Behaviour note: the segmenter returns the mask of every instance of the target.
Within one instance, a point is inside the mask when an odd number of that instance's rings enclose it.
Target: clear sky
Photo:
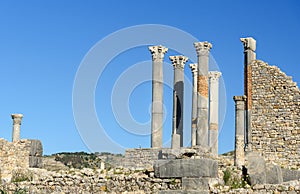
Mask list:
[[[0,104],[0,136],[11,141],[12,126],[11,113],[24,113],[21,129],[21,138],[39,139],[43,142],[45,154],[67,151],[99,151],[122,152],[122,148],[150,147],[149,131],[151,92],[151,83],[148,78],[151,74],[151,56],[147,46],[163,42],[160,38],[124,51],[111,59],[108,64],[100,64],[106,55],[122,46],[118,41],[108,42],[108,46],[98,54],[99,67],[106,66],[102,73],[97,76],[96,85],[92,90],[83,90],[78,93],[93,95],[94,102],[81,101],[80,107],[92,102],[98,120],[109,139],[117,143],[116,147],[106,144],[102,137],[97,137],[97,126],[78,127],[79,120],[87,120],[92,117],[88,112],[80,112],[80,118],[74,118],[74,98],[73,90],[76,86],[75,78],[83,71],[82,64],[92,51],[112,34],[125,28],[135,30],[134,26],[148,24],[162,25],[182,30],[200,41],[208,41],[212,43],[211,56],[215,61],[211,62],[222,72],[222,85],[225,89],[221,94],[222,109],[220,120],[224,120],[219,137],[219,153],[234,150],[234,108],[233,95],[243,95],[243,47],[238,38],[252,36],[257,40],[257,58],[277,66],[300,85],[300,48],[300,5],[299,1],[220,1],[105,1],[8,1],[0,1],[0,87],[1,91]],[[172,68],[168,59],[170,55],[183,54],[175,49],[170,49],[165,58],[165,79],[171,81],[165,86],[164,95],[166,118],[164,126],[164,141],[166,147],[171,136],[172,102]],[[189,138],[190,90],[191,73],[188,65],[194,60],[190,60],[185,67],[186,89],[185,99],[187,112],[185,122],[186,144]],[[146,34],[121,36],[128,45],[141,38],[147,39]],[[87,132],[92,136],[99,146],[91,149],[93,143],[80,137]],[[184,38],[175,36],[174,41],[179,49],[184,45]],[[127,89],[126,84],[134,79],[138,84]],[[197,56],[194,50],[188,57],[192,59]],[[137,123],[127,122],[127,115]],[[135,124],[142,124],[143,128],[136,128]],[[153,37],[161,31],[155,30]],[[95,70],[91,75],[101,70]],[[90,80],[89,76],[83,80]]]

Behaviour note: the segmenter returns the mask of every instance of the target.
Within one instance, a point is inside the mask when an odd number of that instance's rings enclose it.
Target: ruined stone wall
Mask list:
[[[296,169],[300,168],[300,92],[296,83],[292,81],[292,77],[288,76],[277,67],[268,65],[268,64],[261,61],[256,61],[251,64],[252,70],[252,119],[251,123],[252,131],[252,151],[257,151],[263,154],[267,162],[272,162],[282,166]]]
[[[16,142],[9,142],[4,139],[0,138],[0,169],[1,179],[4,180],[8,181],[11,179],[12,175],[13,172],[18,169],[24,169],[29,168],[29,158],[30,148],[31,142],[27,140],[23,140]]]
[[[42,158],[43,150],[41,142],[38,140],[22,140],[14,142],[9,142],[2,138],[0,138],[0,176],[1,180],[8,181],[10,181],[14,172],[18,171],[20,169],[27,169],[30,167],[41,167],[42,165]]]

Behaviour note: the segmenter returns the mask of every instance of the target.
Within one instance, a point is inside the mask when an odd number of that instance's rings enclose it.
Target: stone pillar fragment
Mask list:
[[[192,112],[191,129],[191,145],[192,147],[196,145],[196,140],[197,122],[197,81],[198,69],[198,65],[196,64],[190,64],[191,72],[192,70],[193,80],[193,86],[192,103]]]
[[[210,117],[209,126],[209,146],[211,150],[213,155],[218,156],[218,124],[219,104],[219,79],[221,75],[221,72],[213,71],[209,73],[210,92],[209,99],[210,97],[209,104],[209,108],[210,106],[209,112],[210,114],[209,119]]]
[[[173,115],[174,113],[173,117],[174,121],[173,123],[172,142],[172,148],[178,148],[183,147],[183,114],[184,94],[184,68],[186,61],[187,63],[188,58],[184,56],[170,56],[170,59],[173,65],[174,69],[174,92],[173,109],[177,111],[175,112],[174,110]]]
[[[164,54],[169,50],[165,47],[160,45],[158,46],[150,46],[149,49],[152,55],[152,111],[151,132],[151,147],[154,148],[161,148],[162,146],[162,138],[163,116],[163,62]]]
[[[210,49],[212,48],[212,44],[208,42],[197,42],[193,44],[195,46],[198,58],[198,81],[197,88],[198,86],[197,111],[197,143],[195,144],[202,146],[208,146],[208,92],[208,75],[209,57]]]
[[[246,148],[247,152],[252,150],[251,146],[252,140],[251,117],[252,101],[252,65],[251,67],[252,62],[256,60],[256,52],[255,54],[256,46],[256,40],[251,37],[246,37],[248,38],[242,38],[240,39],[243,44],[244,48],[244,94],[247,97],[245,110],[246,112],[246,135],[245,140]]]
[[[11,116],[13,120],[13,127],[12,138],[12,142],[16,142],[20,140],[20,127],[23,116],[22,114],[12,114]]]
[[[234,165],[238,167],[242,167],[244,165],[245,159],[244,147],[245,147],[244,141],[245,131],[245,106],[246,96],[234,96],[233,98],[235,102],[235,144]]]

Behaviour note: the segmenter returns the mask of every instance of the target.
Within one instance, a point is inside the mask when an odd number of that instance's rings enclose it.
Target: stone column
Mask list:
[[[238,167],[242,167],[244,165],[245,159],[244,146],[245,146],[244,142],[245,128],[245,106],[246,96],[234,96],[233,98],[235,102],[235,115],[236,113],[235,120],[235,148],[234,161],[234,165]]]
[[[247,152],[252,150],[251,146],[252,140],[251,117],[252,101],[252,65],[251,67],[252,62],[256,60],[256,52],[255,54],[256,46],[256,40],[251,37],[246,37],[248,38],[242,38],[240,39],[243,44],[244,48],[244,94],[247,98],[246,103],[246,108],[245,106],[246,112],[246,136],[245,138],[246,148]]]
[[[151,147],[154,148],[161,148],[162,146],[162,138],[163,116],[163,61],[164,55],[167,51],[168,49],[167,48],[160,45],[158,46],[150,46],[149,49],[152,55],[152,111],[151,132]]]
[[[209,80],[210,90],[209,98],[210,98],[209,102],[210,106],[209,113],[210,113],[209,120],[209,146],[211,150],[213,155],[218,156],[218,124],[219,104],[219,79],[221,75],[221,72],[213,71],[209,73]]]
[[[13,120],[13,129],[12,138],[12,142],[16,142],[20,140],[20,127],[23,116],[22,114],[12,114],[11,116]]]
[[[173,116],[174,120],[173,124],[172,141],[172,148],[178,148],[183,147],[183,114],[184,94],[184,68],[186,61],[187,63],[188,58],[184,56],[170,56],[170,59],[173,65],[174,69],[174,94],[173,107],[176,112],[174,111],[175,116],[174,114]]]
[[[191,129],[191,145],[192,147],[196,145],[196,139],[197,121],[197,81],[198,69],[198,65],[196,64],[190,64],[191,72],[192,70],[193,80],[193,86],[192,103],[192,112]]]
[[[208,146],[208,74],[209,56],[210,50],[212,47],[211,43],[207,42],[197,42],[193,44],[195,46],[198,58],[198,81],[197,88],[198,86],[197,111],[197,143],[195,144],[202,146]]]

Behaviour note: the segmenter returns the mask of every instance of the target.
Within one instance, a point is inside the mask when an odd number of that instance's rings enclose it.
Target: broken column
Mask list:
[[[209,101],[209,105],[210,109],[209,110],[210,114],[209,118],[209,146],[213,155],[218,156],[218,123],[219,103],[219,79],[221,75],[221,72],[215,71],[211,71],[213,72],[209,72],[209,82],[210,88],[209,92],[210,92],[209,96],[210,100]]]
[[[23,116],[22,114],[12,114],[11,116],[13,120],[13,129],[12,138],[12,142],[16,142],[20,140],[20,127]]]
[[[163,62],[164,54],[169,50],[165,47],[160,45],[158,46],[150,46],[149,49],[152,55],[152,111],[151,132],[151,147],[154,148],[161,148],[162,146],[162,138],[163,116]]]
[[[256,46],[256,40],[251,37],[246,37],[248,38],[242,38],[240,39],[243,44],[244,48],[244,96],[245,94],[247,98],[246,101],[246,108],[245,106],[246,112],[246,139],[245,137],[246,149],[247,151],[251,151],[252,135],[251,124],[252,94],[252,65],[251,67],[252,62],[256,60],[256,52],[255,54]]]
[[[191,145],[192,147],[196,145],[196,139],[197,121],[197,79],[198,65],[196,64],[192,64],[188,65],[190,66],[192,72],[193,78],[193,86],[192,103],[192,112],[191,129]]]
[[[202,146],[208,146],[208,76],[209,56],[210,50],[212,47],[211,43],[207,42],[197,42],[193,44],[195,46],[198,58],[198,81],[197,88],[198,86],[197,109],[197,142],[196,144]]]
[[[184,68],[186,61],[187,63],[188,58],[184,56],[170,56],[170,59],[173,65],[174,69],[174,93],[173,107],[174,111],[173,120],[172,144],[172,148],[178,148],[183,147],[183,113],[184,93]]]
[[[245,106],[246,96],[234,96],[233,98],[235,102],[235,148],[234,161],[234,165],[238,167],[242,167],[244,165],[245,159],[244,146],[245,146],[244,142],[245,134]]]

